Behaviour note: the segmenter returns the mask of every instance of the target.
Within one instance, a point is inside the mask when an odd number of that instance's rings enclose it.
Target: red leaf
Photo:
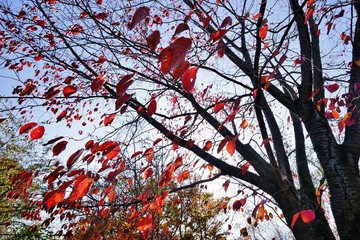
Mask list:
[[[339,85],[336,83],[333,84],[325,86],[326,89],[331,93],[332,93],[338,90],[339,89]]]
[[[316,217],[314,211],[310,209],[306,210],[302,210],[301,213],[301,217],[304,223],[308,223],[312,222],[315,218]]]
[[[174,69],[182,65],[185,59],[185,57],[188,51],[191,48],[192,40],[189,38],[182,37],[177,39],[173,42],[167,47],[160,52],[158,60],[161,62],[161,71],[164,75],[168,73]]]
[[[36,127],[30,132],[30,136],[31,140],[34,140],[39,139],[43,136],[45,132],[45,128],[42,126],[38,126]]]
[[[228,141],[227,139],[223,139],[220,143],[218,147],[217,152],[218,153],[224,148]]]
[[[178,183],[180,183],[184,180],[188,179],[190,176],[190,174],[188,170],[186,170],[184,171],[178,175],[177,180]]]
[[[36,89],[36,85],[30,84],[26,84],[25,90],[24,88],[19,94],[21,96],[29,95],[33,93]]]
[[[79,158],[83,152],[84,150],[85,149],[80,149],[78,150],[71,155],[68,159],[66,165],[69,170]]]
[[[158,138],[153,142],[153,146],[154,146],[161,141],[162,141],[162,138]]]
[[[140,231],[146,231],[151,230],[152,226],[152,215],[150,214],[146,215],[148,216],[142,217],[138,220],[137,227],[137,229]]]
[[[240,210],[241,207],[245,205],[246,201],[246,199],[244,198],[242,199],[236,200],[233,204],[233,210],[236,211]]]
[[[89,140],[85,145],[85,149],[88,150],[92,148],[94,144],[94,140]]]
[[[207,141],[205,144],[205,146],[203,148],[204,151],[209,151],[211,148],[213,144],[212,145],[212,141]]]
[[[247,171],[250,166],[250,165],[251,164],[247,163],[241,167],[242,175],[244,175]]]
[[[228,31],[229,30],[221,29],[219,30],[215,33],[211,33],[210,35],[210,39],[211,39],[213,44],[215,44],[219,42],[224,36]]]
[[[156,112],[157,105],[156,100],[152,100],[149,105],[147,111],[148,115],[151,116]]]
[[[107,126],[111,124],[115,118],[116,117],[116,113],[112,113],[114,114],[110,114],[109,116],[105,117],[103,124],[104,122],[104,126]]]
[[[103,156],[104,156],[108,159],[112,159],[116,157],[118,155],[120,148],[120,146],[118,142],[116,141],[106,141],[97,148],[97,151],[101,151]]]
[[[210,22],[211,18],[212,17],[208,16],[202,20],[203,27],[206,28],[208,27]]]
[[[62,111],[57,117],[57,122],[61,121],[65,116],[66,118],[67,110],[66,109]]]
[[[97,92],[102,89],[104,82],[105,84],[105,81],[103,77],[103,75],[99,75],[99,76],[95,78],[97,79],[92,80],[91,85],[91,89],[93,92]]]
[[[214,107],[214,113],[218,113],[221,109],[222,110],[225,105],[225,102],[219,102],[221,103],[216,103]]]
[[[220,28],[224,28],[229,25],[232,25],[232,20],[230,16],[229,16],[225,18],[220,26]]]
[[[117,96],[119,96],[123,95],[130,86],[131,85],[133,84],[134,80],[129,80],[125,82],[123,82],[122,80],[117,84],[116,89]]]
[[[136,152],[131,155],[131,159],[136,157],[143,153],[142,151],[138,151]]]
[[[230,141],[227,143],[226,149],[231,156],[233,156],[233,153],[234,155],[236,149],[236,145],[234,140]]]
[[[50,208],[55,206],[63,200],[65,196],[65,191],[57,191],[57,190],[55,191],[49,192],[45,194],[43,201],[43,204],[46,205],[47,208]]]
[[[147,161],[147,162],[151,163],[154,158],[154,150],[153,148],[149,148],[145,150],[144,154],[145,158]]]
[[[175,36],[179,34],[184,31],[189,30],[189,28],[187,24],[185,23],[180,23],[177,27],[173,36]]]
[[[155,52],[155,50],[157,46],[160,42],[160,32],[157,30],[152,33],[152,34],[148,36],[146,40],[149,47],[151,51],[151,52]]]
[[[68,141],[62,141],[58,143],[53,147],[52,151],[53,153],[53,157],[58,155],[63,151],[65,150],[67,145]]]
[[[300,212],[298,212],[294,214],[291,224],[291,228],[293,228],[299,216]]]
[[[346,126],[345,120],[341,120],[341,122],[340,120],[338,124],[339,132],[340,134],[344,129]]]
[[[24,125],[21,127],[20,126],[19,133],[20,134],[26,133],[28,132],[33,128],[38,125],[37,124],[36,122],[31,122],[29,123],[28,123]]]
[[[197,67],[192,67],[185,71],[185,72],[182,76],[182,82],[184,90],[188,91],[189,93],[193,89],[195,84],[196,76],[198,69]]]
[[[182,65],[174,69],[172,75],[173,73],[173,77],[175,81],[176,80],[181,77],[190,66],[190,63],[188,61],[184,61]]]
[[[100,5],[102,4],[103,0],[97,0],[96,3]]]
[[[150,12],[150,9],[148,7],[144,6],[139,8],[138,8],[135,13],[133,17],[131,22],[128,24],[128,28],[131,30],[140,22],[148,16]]]
[[[36,61],[40,61],[43,57],[42,55],[37,55],[39,56],[34,57],[35,62]]]
[[[151,168],[147,168],[145,172],[144,170],[144,176],[145,180],[152,176],[153,172],[153,169]]]
[[[225,192],[227,192],[230,182],[230,180],[226,180],[224,184],[222,185],[224,188]]]
[[[87,194],[90,188],[93,181],[93,179],[91,178],[84,178],[83,180],[83,175],[81,175],[76,179],[82,179],[82,180],[76,182],[74,188],[74,189],[71,193],[69,198],[70,202],[73,202],[78,199],[81,198]]]
[[[265,39],[268,31],[268,25],[266,24],[260,28],[259,33],[259,37],[263,40]]]
[[[64,137],[61,136],[59,137],[57,137],[48,141],[47,143],[43,144],[43,146],[46,146],[54,143],[58,141]]]
[[[66,86],[63,90],[63,94],[65,98],[67,98],[73,94],[77,92],[77,87],[73,86]]]

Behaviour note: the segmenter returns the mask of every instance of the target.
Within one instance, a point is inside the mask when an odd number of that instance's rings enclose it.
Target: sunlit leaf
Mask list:
[[[86,177],[80,181],[76,183],[75,182],[74,189],[71,193],[69,198],[70,202],[72,202],[80,198],[81,198],[87,194],[90,188],[93,181],[93,179],[91,178]],[[82,175],[81,175],[77,178],[82,178]]]
[[[142,217],[138,220],[137,227],[138,230],[141,231],[151,230],[152,226],[152,216],[153,215],[149,214],[146,216]]]
[[[302,210],[301,213],[301,217],[304,223],[308,223],[312,222],[315,218],[316,217],[314,211],[310,209],[306,210]]]
[[[29,123],[28,123],[24,125],[21,127],[20,126],[19,133],[20,134],[26,133],[28,132],[33,128],[38,125],[37,124],[36,122],[31,122]]]
[[[31,130],[30,134],[30,138],[33,140],[39,139],[43,136],[45,132],[45,128],[42,126],[39,126],[35,127],[35,128]]]
[[[232,157],[235,152],[236,148],[236,144],[234,140],[230,141],[227,143],[226,149],[228,153],[229,153]]]
[[[197,73],[198,69],[197,67],[192,67],[185,71],[185,72],[182,76],[182,82],[184,90],[191,92],[194,87]]]

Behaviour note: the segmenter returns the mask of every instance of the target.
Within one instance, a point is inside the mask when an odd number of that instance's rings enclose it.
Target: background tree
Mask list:
[[[210,176],[218,174],[241,180],[242,184],[250,184],[251,194],[259,197],[252,218],[264,216],[266,204],[273,200],[282,211],[286,222],[298,239],[335,239],[327,220],[329,216],[316,195],[325,184],[329,188],[331,209],[340,239],[356,239],[360,232],[360,181],[358,164],[360,147],[359,101],[360,39],[359,1],[300,1],[294,0],[270,2],[205,0],[201,1],[182,0],[161,2],[151,1],[46,1],[32,0],[19,7],[2,4],[1,56],[6,68],[19,72],[29,68],[34,70],[34,75],[13,90],[19,100],[14,110],[37,106],[47,115],[32,114],[36,118],[19,130],[34,140],[43,137],[45,129],[41,122],[65,122],[69,127],[88,126],[87,133],[100,128],[108,132],[107,138],[88,142],[84,147],[74,152],[65,163],[58,162],[54,171],[47,178],[49,188],[42,202],[42,208],[50,214],[49,222],[57,215],[69,221],[74,220],[72,215],[65,212],[84,207],[81,200],[89,192],[96,195],[95,187],[102,174],[109,174],[105,178],[111,183],[117,174],[129,168],[118,155],[120,151],[134,152],[134,162],[141,158],[149,164],[146,170],[138,169],[137,175],[153,169],[152,157],[156,151],[166,151],[172,154],[165,169],[156,169],[161,175],[159,186],[165,189],[175,177],[182,177],[189,172],[211,170]],[[145,238],[152,227],[152,211],[146,203],[143,208],[135,211],[137,228],[143,230]],[[323,172],[323,182],[313,178],[306,149],[312,149]],[[65,150],[68,140],[54,139],[54,156]],[[143,142],[144,136],[161,135],[162,144]],[[91,169],[80,165],[81,160],[88,163],[98,162],[103,167]],[[165,190],[158,198],[166,198],[169,192]],[[185,169],[176,166],[179,157]],[[97,206],[104,209],[104,202],[99,199]],[[72,224],[63,227],[71,234]],[[118,134],[118,142],[109,139]],[[161,201],[155,206],[162,207]],[[96,127],[100,117],[100,127]],[[122,199],[125,204],[130,199]]]

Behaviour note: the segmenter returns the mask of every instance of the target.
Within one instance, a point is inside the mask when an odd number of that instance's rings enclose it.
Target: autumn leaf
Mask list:
[[[20,126],[19,133],[20,134],[26,133],[28,132],[33,128],[38,125],[37,124],[36,122],[31,122],[29,123],[28,123],[24,125],[21,127]]]
[[[250,166],[250,165],[251,164],[248,163],[244,164],[241,168],[241,172],[243,176],[244,176],[244,175],[247,171]]]
[[[194,87],[197,73],[198,69],[197,67],[192,67],[185,71],[185,72],[182,76],[182,82],[184,90],[191,92]]]
[[[77,92],[77,87],[73,86],[66,86],[63,90],[63,94],[65,98],[67,98],[73,94]]]
[[[93,181],[93,179],[88,177],[87,177],[77,182],[76,182],[74,186],[74,190],[71,193],[69,198],[70,202],[73,202],[78,199],[81,198],[87,194],[90,188]],[[81,175],[76,179],[81,179],[83,175]]]
[[[149,104],[147,111],[148,115],[151,116],[156,112],[157,104],[156,100],[151,100],[151,102]]]
[[[234,140],[230,141],[227,143],[226,149],[228,153],[229,153],[232,157],[235,152],[236,148],[236,144]]]
[[[221,150],[222,152],[222,150],[225,146],[227,144],[228,140],[226,139],[227,138],[223,139],[220,143],[218,147],[217,152],[218,154]]]
[[[222,39],[228,31],[229,30],[223,29],[218,30],[217,32],[213,33],[210,34],[210,37],[212,44],[215,44],[221,41]]]
[[[294,214],[291,224],[291,228],[293,228],[300,214],[300,212],[298,212]]]
[[[141,217],[138,221],[137,225],[137,229],[140,231],[144,231],[151,230],[152,226],[152,215],[150,214],[146,215],[148,216]]]
[[[222,110],[225,105],[225,102],[218,102],[220,103],[216,103],[214,107],[214,113],[218,113],[221,109]]]
[[[153,148],[149,148],[145,150],[144,154],[145,158],[147,161],[147,162],[151,163],[154,158],[154,150]]]
[[[204,146],[203,149],[205,151],[209,151],[211,148],[213,144],[212,145],[212,141],[207,141]]]
[[[173,36],[175,36],[179,34],[184,31],[189,30],[189,28],[187,24],[185,23],[180,23],[177,27]]]
[[[248,125],[248,121],[245,119],[243,119],[240,125],[240,128],[245,129]]]
[[[310,209],[306,210],[302,210],[301,213],[301,217],[304,223],[308,223],[312,222],[315,218],[316,217],[314,211]]]
[[[53,147],[52,151],[53,153],[53,157],[56,156],[58,156],[61,152],[65,150],[67,145],[68,141],[62,141],[58,143]]]
[[[160,42],[160,32],[157,30],[155,31],[147,37],[146,42],[147,40],[147,44],[149,47],[151,52],[155,52],[155,50],[157,46]]]
[[[222,185],[225,191],[226,192],[227,192],[230,182],[230,180],[226,180],[224,184]]]
[[[140,7],[136,10],[131,22],[128,24],[128,28],[131,30],[139,23],[149,15],[150,11],[151,10],[148,7],[144,6],[141,7]]]
[[[244,198],[242,199],[236,200],[233,204],[233,210],[236,211],[240,210],[241,207],[245,205],[246,201],[246,199]]]
[[[83,147],[82,149],[80,149],[73,153],[68,159],[66,163],[67,168],[70,169],[75,163],[79,158],[83,152],[84,151]]]
[[[54,207],[55,206],[59,203],[62,202],[65,196],[65,191],[60,191],[54,190],[56,191],[53,191],[46,193],[43,200],[43,204],[48,208]]]
[[[147,168],[144,172],[144,176],[145,180],[152,176],[153,172],[153,169],[149,167],[150,168]]]
[[[176,80],[181,77],[190,66],[190,63],[188,61],[184,61],[182,65],[174,69],[172,75],[173,73],[173,77],[175,81]]]
[[[160,52],[158,60],[161,62],[161,67],[160,69],[163,74],[167,74],[168,73],[174,69],[182,65],[185,59],[185,57],[187,53],[191,47],[192,42],[193,41],[189,38],[182,37],[177,39],[173,42],[167,47],[165,48]]]
[[[45,132],[45,128],[42,126],[39,126],[35,127],[32,131],[31,129],[30,136],[31,140],[34,140],[39,139],[43,136]]]
[[[114,114],[110,114],[110,115],[105,117],[103,123],[104,123],[104,127],[105,126],[111,125],[111,124],[115,118],[116,117],[116,113],[112,113]]]
[[[105,82],[104,77],[103,79],[103,75],[100,75],[95,78],[97,79],[92,80],[91,83],[91,89],[93,92],[97,92],[100,91],[103,86]]]
[[[336,83],[333,84],[325,86],[326,89],[331,93],[332,93],[338,90],[339,89],[339,85]]]
[[[229,25],[232,25],[232,20],[230,16],[229,16],[225,18],[222,22],[220,26],[220,28],[224,28]]]
[[[263,40],[265,39],[268,31],[268,25],[266,24],[260,28],[259,33],[259,37]]]

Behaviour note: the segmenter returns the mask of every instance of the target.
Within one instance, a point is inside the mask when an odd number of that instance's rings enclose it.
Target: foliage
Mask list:
[[[49,140],[54,156],[64,156],[77,140],[88,140],[61,161],[52,161],[54,169],[43,178],[47,183],[47,190],[39,204],[41,209],[50,215],[43,223],[47,226],[58,217],[65,222],[58,234],[70,237],[77,220],[76,211],[104,218],[128,208],[134,201],[142,202],[141,207],[132,206],[118,222],[129,223],[119,227],[123,231],[134,228],[141,232],[145,240],[153,230],[153,223],[163,208],[175,181],[183,185],[195,173],[200,172],[211,181],[223,175],[237,182],[237,188],[245,188],[243,197],[230,204],[233,211],[238,211],[249,198],[255,198],[251,219],[260,221],[268,215],[265,210],[273,204],[283,211],[284,220],[297,239],[336,239],[357,239],[360,230],[360,180],[358,163],[360,154],[360,17],[360,1],[315,1],[279,0],[274,3],[266,0],[252,1],[211,0],[133,1],[114,1],[110,0],[84,1],[29,0],[21,6],[1,4],[0,52],[4,67],[17,73],[29,73],[13,91],[13,95],[2,98],[17,98],[12,111],[27,116],[27,122],[20,129],[20,133],[35,141],[47,137],[47,129],[66,125],[71,131],[62,131],[59,137]],[[159,191],[153,196],[134,182],[142,178],[148,179],[153,175],[157,176]],[[163,165],[157,165],[154,156],[161,152],[167,155]],[[315,176],[313,167],[319,168],[322,176]],[[323,207],[323,198],[330,202],[330,208]],[[329,218],[335,221],[336,228],[330,227]],[[229,180],[225,180],[224,191],[229,189]],[[247,228],[240,231],[243,236],[247,235]],[[308,160],[314,155],[313,166]],[[106,232],[107,222],[101,231]]]

